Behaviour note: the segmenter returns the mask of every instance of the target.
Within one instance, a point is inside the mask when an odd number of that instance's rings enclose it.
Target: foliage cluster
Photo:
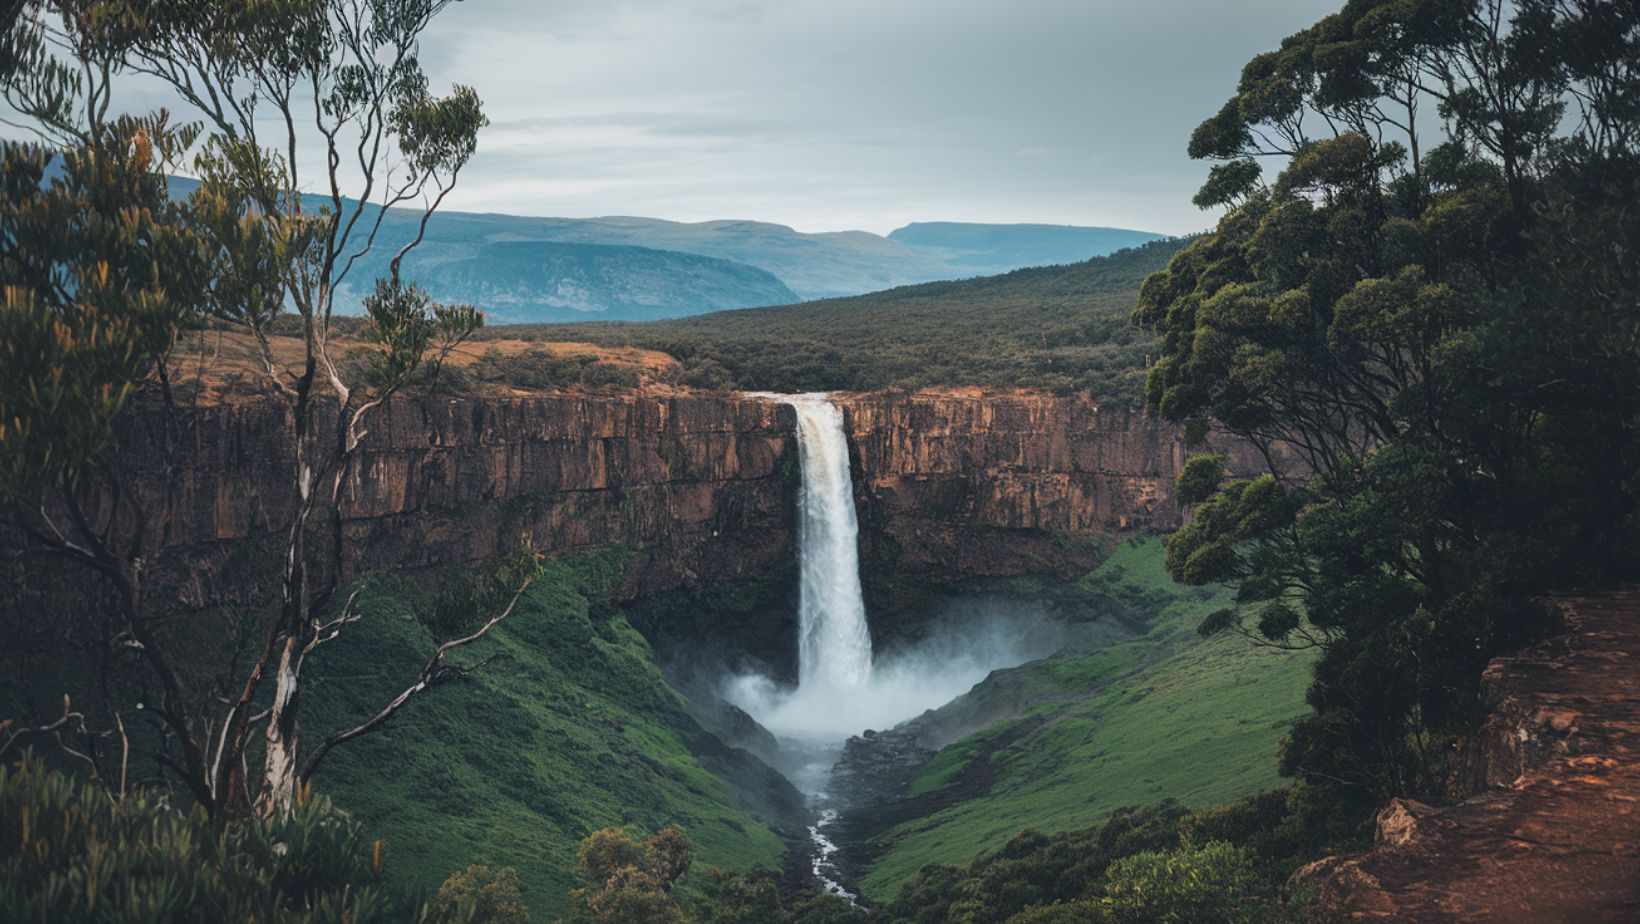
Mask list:
[[[675,827],[664,828],[640,843],[622,828],[610,827],[592,833],[582,840],[574,873],[589,885],[570,893],[574,907],[586,911],[592,920],[630,924],[672,924],[684,921],[683,912],[673,895],[677,881],[693,864],[692,847],[683,832]]]
[[[738,310],[645,324],[585,324],[497,328],[493,335],[656,349],[673,355],[683,363],[681,382],[698,388],[798,391],[971,386],[1039,388],[1064,393],[1081,392],[1118,404],[1138,404],[1144,365],[1157,350],[1154,338],[1126,322],[1139,283],[1180,248],[1180,241],[1160,241],[1078,264],[1026,269],[994,277],[916,285],[860,296],[778,307]]]
[[[464,909],[471,909],[473,924],[530,924],[531,917],[523,901],[519,878],[515,870],[509,867],[496,869],[480,864],[470,864],[467,868],[452,874],[437,890],[432,905],[435,915],[453,915]]]
[[[1120,809],[1099,827],[1050,835],[1026,830],[998,849],[980,855],[965,866],[932,865],[919,872],[873,919],[895,924],[1060,924],[1064,922],[1110,922],[1114,924],[1221,924],[1286,920],[1299,909],[1282,907],[1282,888],[1291,870],[1325,850],[1326,825],[1321,807],[1301,786],[1191,813],[1176,801]]]
[[[602,389],[609,388],[634,388],[641,382],[638,371],[630,366],[602,361],[594,354],[559,355],[547,349],[534,348],[510,354],[492,348],[486,350],[464,371],[470,379],[480,382],[511,385],[522,388],[549,390],[572,388]]]
[[[1320,649],[1310,715],[1290,733],[1281,768],[1365,805],[1395,793],[1439,797],[1447,785],[1440,755],[1477,717],[1477,679],[1487,660],[1546,627],[1525,598],[1554,588],[1634,577],[1640,550],[1640,278],[1640,210],[1640,6],[1595,0],[1357,0],[1246,64],[1235,96],[1190,139],[1191,156],[1218,160],[1198,201],[1234,206],[1218,225],[1145,283],[1133,318],[1162,336],[1162,353],[1146,383],[1150,408],[1199,432],[1210,422],[1255,442],[1276,464],[1273,476],[1229,480],[1216,460],[1191,462],[1180,481],[1181,496],[1201,503],[1168,545],[1168,570],[1185,582],[1232,582],[1258,633],[1279,644]],[[1274,159],[1282,168],[1266,183],[1259,161]]]
[[[408,894],[386,887],[384,843],[370,841],[324,797],[302,800],[286,818],[215,823],[198,806],[185,813],[146,793],[113,800],[101,787],[49,770],[28,758],[10,767],[0,765],[0,906],[0,918],[9,921],[93,922],[118,921],[190,922],[257,921],[300,924],[426,921],[457,922],[474,921],[475,907],[464,901],[447,901],[436,914]]]

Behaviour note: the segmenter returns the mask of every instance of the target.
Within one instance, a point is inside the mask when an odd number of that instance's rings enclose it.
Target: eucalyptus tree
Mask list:
[[[507,613],[533,575],[534,556],[525,549],[509,569],[514,592],[491,601],[497,612],[473,632],[438,646],[402,693],[367,722],[323,742],[304,761],[299,722],[306,657],[359,618],[354,597],[336,600],[343,569],[342,505],[349,472],[377,411],[482,325],[474,307],[440,305],[401,275],[401,267],[472,155],[485,120],[476,92],[463,86],[436,97],[418,61],[418,40],[449,0],[278,0],[250,3],[198,0],[26,0],[4,36],[2,88],[12,108],[62,160],[62,175],[46,176],[47,148],[6,145],[7,230],[0,237],[6,295],[0,444],[6,492],[22,528],[22,553],[55,552],[92,567],[120,588],[105,647],[139,651],[164,692],[144,710],[165,726],[157,756],[209,810],[285,812],[331,747],[379,727],[416,694],[466,673],[446,655],[484,636]],[[220,713],[212,696],[188,693],[176,655],[150,630],[163,607],[143,598],[140,576],[158,511],[146,511],[109,465],[112,419],[132,393],[154,385],[168,397],[167,358],[179,327],[204,322],[244,331],[254,343],[267,391],[287,409],[293,503],[283,540],[280,606],[265,626]],[[419,210],[415,236],[396,242],[386,278],[364,282],[369,364],[351,373],[332,332],[337,296],[378,240],[387,208]],[[172,89],[191,121],[178,127],[164,111],[142,118],[109,115],[119,78],[136,73]],[[166,196],[166,177],[190,154],[201,185],[184,203]],[[295,327],[302,349],[292,365],[274,350],[275,322]],[[90,495],[105,501],[99,517],[81,509]],[[108,475],[95,489],[84,476],[98,469]]]
[[[1308,699],[1315,710],[1284,742],[1282,769],[1371,802],[1393,793],[1439,794],[1451,785],[1450,744],[1473,721],[1478,677],[1487,659],[1544,627],[1525,597],[1548,589],[1634,574],[1640,458],[1640,296],[1640,7],[1601,0],[1357,0],[1246,64],[1235,95],[1191,136],[1189,154],[1215,161],[1197,204],[1231,207],[1220,223],[1144,284],[1133,318],[1163,335],[1163,354],[1147,379],[1149,406],[1198,435],[1211,424],[1246,438],[1265,453],[1272,475],[1230,480],[1212,456],[1190,462],[1179,485],[1194,517],[1168,544],[1168,569],[1183,581],[1235,583],[1259,639],[1323,649]]]

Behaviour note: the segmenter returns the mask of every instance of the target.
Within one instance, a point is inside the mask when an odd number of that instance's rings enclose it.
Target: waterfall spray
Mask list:
[[[798,684],[788,687],[759,672],[725,677],[723,695],[776,735],[781,743],[780,767],[805,793],[821,794],[845,739],[866,729],[885,729],[956,698],[993,670],[1051,654],[1059,645],[1057,633],[1037,632],[1048,620],[1046,612],[1023,613],[1006,602],[985,602],[970,613],[950,603],[922,641],[875,658],[861,590],[857,524],[843,411],[823,394],[750,393],[748,397],[790,405],[795,409],[801,481],[797,531],[799,565]]]
[[[784,397],[796,412],[801,483],[799,514],[800,593],[799,598],[799,684],[845,689],[862,686],[870,680],[872,653],[858,568],[857,523],[842,410],[820,393]]]

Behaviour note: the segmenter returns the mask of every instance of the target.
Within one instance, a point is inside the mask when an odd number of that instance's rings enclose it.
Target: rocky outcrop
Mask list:
[[[633,553],[621,587],[630,596],[762,573],[792,556],[797,474],[792,411],[767,399],[648,390],[602,394],[524,393],[395,399],[374,416],[341,500],[347,574],[485,561],[526,533],[550,556],[617,546]],[[1133,411],[1107,409],[1083,398],[976,393],[839,395],[848,420],[864,539],[872,560],[897,568],[964,577],[1086,571],[1098,562],[1104,534],[1173,527],[1180,517],[1170,486],[1186,452],[1172,428]],[[168,438],[159,413],[129,415],[121,454],[155,510],[163,509],[149,581],[189,607],[268,596],[281,536],[293,504],[288,416],[279,401],[258,399],[206,406],[178,414]]]
[[[1597,924],[1640,921],[1640,588],[1554,601],[1566,631],[1515,656],[1494,660],[1483,677],[1483,691],[1494,712],[1471,747],[1480,775],[1492,785],[1471,798],[1441,809],[1398,799],[1379,814],[1377,846],[1365,854],[1321,860],[1295,874],[1295,884],[1319,891],[1342,919],[1431,922],[1435,924],[1494,922]]]

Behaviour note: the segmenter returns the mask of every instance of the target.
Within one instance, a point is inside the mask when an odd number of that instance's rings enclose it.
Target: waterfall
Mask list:
[[[801,480],[798,547],[800,564],[799,625],[799,684],[846,689],[865,685],[870,678],[872,654],[858,568],[857,525],[843,412],[822,393],[782,397],[796,412]]]

